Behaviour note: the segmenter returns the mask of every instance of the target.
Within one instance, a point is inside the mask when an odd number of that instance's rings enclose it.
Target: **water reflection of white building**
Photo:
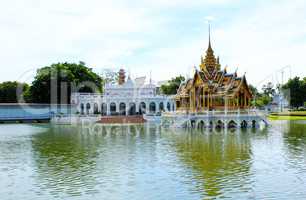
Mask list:
[[[174,102],[171,97],[163,95],[159,95],[157,89],[156,85],[152,84],[152,81],[148,84],[144,84],[145,81],[133,80],[129,77],[125,82],[125,77],[124,72],[121,71],[122,74],[119,74],[119,79],[118,84],[109,84],[105,85],[104,90],[104,94],[92,93],[73,93],[71,97],[71,101],[76,107],[78,112],[82,114],[91,114],[114,115],[126,115],[149,114],[157,114],[163,111],[171,111],[175,110],[175,106]]]

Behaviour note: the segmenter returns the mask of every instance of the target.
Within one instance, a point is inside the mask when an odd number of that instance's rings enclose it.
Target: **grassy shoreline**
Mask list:
[[[268,118],[271,120],[306,120],[306,111],[294,111],[290,112],[285,112],[275,113],[271,113]]]

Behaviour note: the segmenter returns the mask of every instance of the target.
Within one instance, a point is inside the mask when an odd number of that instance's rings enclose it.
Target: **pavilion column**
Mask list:
[[[125,111],[126,117],[129,113],[127,112],[129,111],[129,107],[128,103],[125,103]]]
[[[196,109],[196,92],[194,87],[193,90],[193,103],[192,101],[193,105],[193,111],[197,110]]]
[[[189,109],[191,112],[192,108],[192,101],[193,103],[192,98],[192,90],[190,91],[189,102]]]
[[[149,107],[151,106],[148,104],[151,104],[147,101],[145,102],[146,106],[146,111],[145,111],[147,115],[149,113],[150,109]]]
[[[213,103],[213,98],[211,93],[210,95],[210,109],[212,107]]]
[[[212,108],[213,104],[213,95],[210,95],[210,99],[211,97],[210,101],[211,105],[210,105]]]
[[[107,115],[110,115],[110,103],[106,103],[106,111]]]
[[[120,109],[119,111],[119,104],[120,103],[116,102],[116,111],[115,112],[119,113]]]
[[[205,110],[205,97],[206,99],[205,94],[205,89],[203,87],[203,107]]]
[[[180,99],[177,104],[177,110],[181,109],[184,104],[184,99],[180,97]]]
[[[139,107],[140,109],[139,104],[139,102],[135,102],[136,106],[135,104],[136,113],[139,112]]]
[[[234,102],[235,101],[234,103],[236,108],[238,107],[238,99],[236,95]]]
[[[248,106],[247,105],[246,97],[246,93],[244,93],[244,107]]]
[[[210,95],[211,94],[207,93],[207,108],[209,111],[210,103]]]

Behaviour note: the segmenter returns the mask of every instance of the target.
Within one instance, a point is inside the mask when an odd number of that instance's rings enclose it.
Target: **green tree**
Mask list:
[[[0,103],[17,103],[18,101],[19,96],[17,95],[21,95],[29,88],[28,84],[24,83],[19,83],[15,81],[10,81],[6,82],[0,83]],[[18,94],[19,92],[19,88],[20,90],[20,94]]]
[[[272,82],[268,82],[265,86],[264,84],[262,89],[264,94],[270,96],[270,97],[274,95],[275,93],[274,84],[273,86]]]
[[[253,99],[251,103],[254,106],[259,107],[263,107],[267,105],[272,101],[272,97],[271,97],[275,92],[275,90],[273,90],[273,86],[272,83],[268,83],[267,85],[264,85],[263,93],[260,93],[256,87],[250,84],[249,87],[252,93],[253,97]]]
[[[300,106],[303,106],[305,101],[306,101],[306,77],[302,80],[301,81],[299,77],[294,77],[293,79],[289,79],[287,83],[282,86],[283,91],[284,90],[286,90],[289,92],[285,92],[286,96],[286,98],[290,100],[290,104],[291,106],[296,108]]]
[[[249,89],[251,90],[252,94],[254,97],[259,95],[258,89],[254,86],[250,84],[249,85]]]
[[[70,98],[71,92],[102,92],[102,79],[100,76],[93,72],[91,68],[86,67],[84,62],[80,62],[79,64],[71,63],[62,63],[52,64],[51,66],[47,66],[37,70],[37,73],[28,92],[27,92],[25,96],[26,100],[35,103],[70,103]]]
[[[164,94],[168,95],[172,95],[177,93],[177,90],[182,82],[186,80],[185,79],[184,77],[180,75],[180,76],[173,78],[170,80],[165,84],[161,85],[161,92]]]

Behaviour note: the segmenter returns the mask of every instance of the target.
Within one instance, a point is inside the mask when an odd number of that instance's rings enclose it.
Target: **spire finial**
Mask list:
[[[150,69],[150,79],[149,82],[151,86],[152,83],[152,71]]]
[[[210,22],[208,20],[208,24],[209,38],[209,48],[211,48],[211,33],[210,26]]]

